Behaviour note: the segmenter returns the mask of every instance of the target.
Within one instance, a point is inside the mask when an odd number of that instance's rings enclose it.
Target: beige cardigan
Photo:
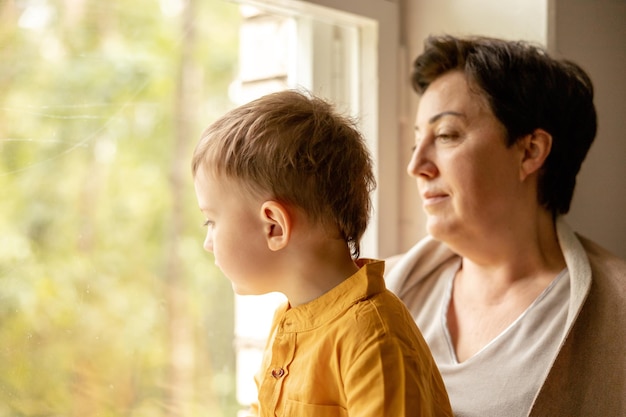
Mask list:
[[[575,234],[563,220],[559,219],[557,223],[558,238],[565,257],[571,280],[571,296],[566,325],[567,331],[558,353],[541,386],[528,416],[533,417],[575,416],[626,417],[626,263],[591,241]],[[387,286],[401,298],[407,289],[417,285],[443,262],[457,255],[442,243],[428,237],[417,244],[393,264],[386,275]]]

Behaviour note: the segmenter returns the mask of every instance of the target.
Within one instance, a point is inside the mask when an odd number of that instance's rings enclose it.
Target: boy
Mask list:
[[[192,166],[196,195],[208,229],[203,248],[214,253],[215,263],[231,281],[235,292],[242,295],[282,292],[289,300],[276,311],[261,370],[257,375],[258,401],[252,408],[253,415],[295,417],[318,416],[452,416],[449,401],[441,378],[427,346],[404,305],[384,286],[382,261],[359,259],[359,242],[366,228],[370,209],[370,193],[375,186],[371,160],[363,139],[351,121],[335,113],[331,104],[291,90],[268,95],[231,111],[207,128],[194,152]]]

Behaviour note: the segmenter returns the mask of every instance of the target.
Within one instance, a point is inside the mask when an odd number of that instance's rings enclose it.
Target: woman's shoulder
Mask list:
[[[421,240],[406,252],[398,255],[395,255],[385,259],[385,280],[388,288],[396,294],[400,294],[403,287],[411,286],[432,274],[453,259],[459,258],[449,247],[442,242],[428,236]]]
[[[579,234],[576,235],[586,253],[592,270],[593,281],[598,285],[610,285],[611,291],[615,291],[617,296],[626,297],[626,260],[620,258],[599,244]]]
[[[619,268],[619,267],[623,268],[626,267],[626,260],[619,257],[607,249],[596,242],[578,233],[575,233],[578,239],[587,253],[590,259],[596,262],[605,263],[612,265],[613,264]]]
[[[403,257],[406,253],[401,253],[399,254],[393,255],[385,259],[385,270],[387,271],[391,271],[398,263]]]

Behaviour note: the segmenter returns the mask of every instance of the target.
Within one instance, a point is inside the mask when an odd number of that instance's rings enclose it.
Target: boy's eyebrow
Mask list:
[[[453,116],[465,118],[467,116],[463,113],[454,111],[444,111],[442,112],[437,114],[428,119],[428,123],[429,125],[434,123],[440,119],[445,116]],[[419,131],[419,129],[417,125],[415,125],[415,131]]]

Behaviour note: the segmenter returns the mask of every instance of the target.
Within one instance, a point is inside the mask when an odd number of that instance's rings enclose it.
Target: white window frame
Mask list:
[[[363,43],[361,47],[361,69],[362,83],[360,87],[362,129],[367,138],[374,159],[378,186],[372,197],[374,210],[368,230],[362,241],[362,251],[364,256],[373,257],[385,257],[397,253],[398,232],[397,209],[399,198],[398,163],[399,159],[398,86],[400,81],[398,76],[399,42],[399,12],[397,3],[386,0],[309,0],[295,3],[303,3],[302,8],[320,18],[336,19],[339,15],[338,11],[345,13],[341,18],[359,24],[359,20],[354,20],[356,16],[371,20],[375,25],[361,25]],[[293,3],[286,0],[278,0],[277,3]]]
[[[399,249],[398,211],[400,183],[399,177],[404,171],[398,169],[399,155],[399,102],[403,98],[398,87],[403,80],[399,79],[399,61],[402,51],[399,45],[399,7],[397,3],[387,0],[235,0],[239,3],[282,12],[287,11],[338,24],[348,23],[360,26],[362,40],[360,62],[361,77],[359,110],[362,130],[367,139],[374,161],[378,187],[372,196],[373,204],[373,211],[369,226],[361,244],[361,252],[364,257],[383,258],[398,253]],[[365,19],[373,24],[364,24]]]

